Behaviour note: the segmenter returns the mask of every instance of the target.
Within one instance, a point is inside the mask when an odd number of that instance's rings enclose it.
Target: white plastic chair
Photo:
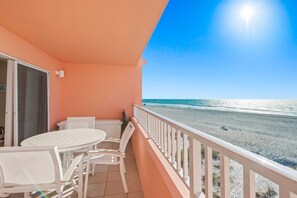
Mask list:
[[[95,117],[68,117],[66,121],[65,128],[66,129],[85,128],[94,128],[95,126]]]
[[[71,182],[76,190],[78,191],[78,197],[82,198],[83,182],[82,167],[82,155],[78,156],[73,160],[68,169],[63,172],[60,157],[56,146],[30,147],[5,147],[0,149],[0,197],[5,197],[12,193],[24,193],[24,197],[29,197],[31,192],[37,191],[54,190],[58,193],[58,198],[62,197],[64,187]],[[78,187],[73,179],[74,171],[78,171]]]
[[[95,121],[96,121],[95,117],[67,117],[66,123],[65,125],[65,129],[70,129],[87,128],[94,129],[95,125]],[[74,153],[84,153],[92,149],[92,147],[90,147],[88,148],[80,149],[73,152]]]
[[[125,193],[128,193],[128,190],[125,175],[126,170],[124,162],[126,146],[127,146],[128,142],[132,135],[135,130],[135,128],[131,121],[129,122],[124,131],[120,140],[118,139],[108,139],[104,141],[108,141],[116,143],[119,143],[119,148],[118,150],[108,149],[100,149],[89,151],[88,154],[87,168],[86,172],[89,173],[90,169],[90,165],[93,165],[93,173],[94,175],[95,165],[99,164],[116,165],[120,165],[120,172],[123,185]],[[89,174],[86,174],[84,193],[84,198],[88,197],[87,196],[87,192],[88,180]]]

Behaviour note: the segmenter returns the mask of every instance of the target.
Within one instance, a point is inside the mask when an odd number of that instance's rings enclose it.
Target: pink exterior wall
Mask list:
[[[183,197],[182,194],[186,196],[186,192],[181,194],[170,177],[167,171],[164,167],[160,159],[152,148],[141,129],[135,121],[135,119],[132,119],[134,125],[136,129],[132,137],[132,145],[136,161],[142,187],[144,195],[144,197],[151,198],[178,198]]]
[[[18,37],[0,26],[0,52],[1,52],[18,59],[34,65],[45,69],[50,72],[50,124],[51,128],[54,128],[56,124],[60,117],[60,95],[61,79],[55,76],[55,71],[60,67],[60,62],[56,59],[52,57],[45,53],[26,41]]]
[[[50,123],[51,129],[56,127],[57,122],[64,119],[68,116],[88,116],[93,115],[98,118],[109,119],[121,118],[121,113],[124,108],[128,115],[132,117],[132,108],[133,104],[141,104],[142,96],[142,62],[137,66],[107,65],[91,64],[83,64],[61,63],[57,60],[29,43],[10,32],[0,26],[0,52],[42,68],[47,69],[50,73]],[[60,78],[55,75],[55,71],[62,68],[65,72],[65,78]]]
[[[136,66],[109,65],[87,64],[62,64],[62,67],[65,72],[65,76],[62,80],[61,99],[61,119],[64,119],[68,116],[96,116],[97,118],[110,119],[121,118],[121,113],[124,108],[128,115],[132,117],[132,110],[133,104],[141,104],[142,96],[142,65]]]

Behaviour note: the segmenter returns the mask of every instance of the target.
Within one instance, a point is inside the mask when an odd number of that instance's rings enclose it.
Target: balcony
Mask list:
[[[296,198],[297,172],[281,165],[221,140],[164,117],[134,104],[134,114],[133,121],[137,130],[133,136],[131,142],[127,145],[125,162],[127,170],[127,180],[129,191],[128,195],[124,193],[120,178],[119,170],[119,166],[113,166],[101,165],[96,167],[95,175],[90,177],[89,184],[88,197],[135,197],[139,198],[144,197],[242,197],[249,198],[262,196],[256,192],[257,186],[256,175],[261,175],[277,185],[274,196],[262,195],[264,197]],[[232,194],[230,176],[230,165],[231,161],[235,161],[243,167],[242,172],[242,183],[235,192],[240,194]],[[213,174],[215,158],[219,158],[220,185],[218,187],[214,179]],[[77,197],[77,193],[70,189],[66,189],[63,197]],[[22,194],[14,194],[9,197],[14,198],[22,197]],[[47,197],[55,197],[55,193],[48,192]]]
[[[221,140],[162,116],[141,107],[142,99],[142,67],[145,62],[142,58],[142,54],[166,6],[167,0],[138,0],[117,1],[115,7],[115,1],[83,1],[79,0],[65,1],[56,0],[43,2],[28,0],[11,0],[1,2],[0,11],[0,60],[4,59],[9,62],[8,67],[16,67],[16,63],[26,63],[31,68],[37,68],[46,72],[48,77],[47,104],[48,114],[46,131],[51,131],[55,129],[57,123],[69,116],[88,116],[92,115],[100,119],[120,119],[120,112],[125,108],[127,115],[131,117],[136,129],[127,150],[126,164],[129,193],[123,195],[123,190],[118,181],[119,177],[117,167],[100,166],[95,176],[90,179],[88,197],[144,197],[149,198],[196,197],[242,197],[249,198],[265,196],[257,194],[257,179],[259,174],[276,185],[275,193],[282,198],[297,198],[297,172]],[[13,98],[13,86],[9,86],[6,92],[11,96],[9,116],[11,123],[7,131],[13,133],[13,127],[17,126],[15,117],[16,107],[11,103],[18,98]],[[235,192],[230,179],[232,172],[229,165],[235,162],[242,167],[240,180]],[[55,75],[56,71],[65,71],[65,76],[61,78]],[[4,146],[13,146],[12,140]],[[77,196],[70,191],[69,196]],[[10,197],[19,197],[16,193]],[[213,177],[215,169],[217,174]],[[11,83],[16,82],[11,79]]]
[[[296,185],[297,187],[297,172],[294,170],[281,165],[236,146],[202,132],[194,129],[148,110],[139,106],[135,105],[134,110],[135,122],[139,128],[139,131],[154,150],[160,161],[168,172],[169,175],[181,197],[243,197],[247,198],[256,197],[273,197],[278,196],[282,198],[295,198],[297,194]],[[259,175],[276,184],[277,189],[268,188],[275,193],[272,195],[264,195],[256,192],[257,186],[256,175]],[[231,187],[232,183],[230,180],[230,165],[231,161],[238,163],[242,166],[242,173],[241,184],[237,183],[236,190],[232,193]],[[213,176],[214,164],[219,168],[219,184],[214,181],[215,177]],[[215,164],[215,158],[219,158],[219,164]],[[217,183],[215,187],[214,183]]]

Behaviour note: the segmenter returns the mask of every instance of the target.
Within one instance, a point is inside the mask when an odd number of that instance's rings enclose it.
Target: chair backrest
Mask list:
[[[62,167],[60,157],[56,146],[30,147],[5,147],[0,149],[0,190],[4,187],[9,187],[27,185],[49,184],[53,184],[61,181],[63,175],[62,171]]]
[[[131,137],[135,130],[135,128],[132,122],[130,121],[129,121],[122,135],[120,142],[120,152],[125,152],[126,147]]]
[[[95,117],[68,117],[66,121],[65,129],[69,129],[82,128],[94,128],[95,126]]]

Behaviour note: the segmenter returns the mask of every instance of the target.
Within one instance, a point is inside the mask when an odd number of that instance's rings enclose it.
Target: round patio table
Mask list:
[[[63,153],[63,167],[67,167],[72,157],[72,152],[78,150],[85,148],[89,148],[99,143],[105,139],[106,135],[104,131],[96,129],[68,129],[66,130],[62,130],[51,132],[44,133],[28,138],[21,142],[21,146],[45,146],[56,145],[60,153]]]

